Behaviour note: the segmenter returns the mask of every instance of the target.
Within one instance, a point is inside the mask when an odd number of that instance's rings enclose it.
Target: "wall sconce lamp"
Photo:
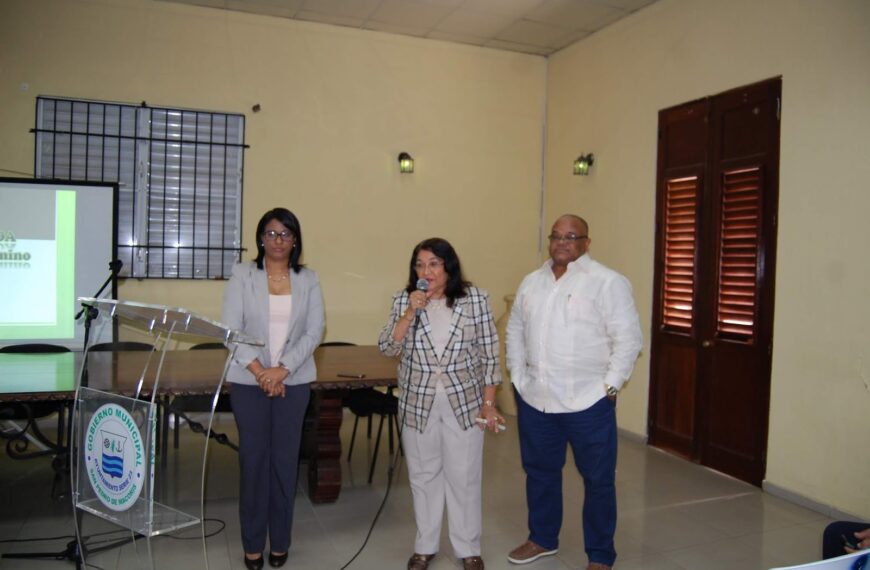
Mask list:
[[[584,176],[588,175],[590,167],[594,164],[594,155],[590,153],[585,155],[580,154],[573,164],[573,171],[574,175],[580,175]]]
[[[398,158],[400,173],[414,173],[414,159],[409,153],[405,152],[401,152],[398,156]]]

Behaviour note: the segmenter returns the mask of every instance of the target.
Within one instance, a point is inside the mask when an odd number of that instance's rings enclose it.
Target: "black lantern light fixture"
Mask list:
[[[581,154],[573,163],[573,171],[574,175],[580,175],[584,176],[588,175],[590,167],[594,164],[594,155],[590,153],[585,155]]]
[[[398,158],[400,173],[414,173],[414,159],[409,153],[405,152],[401,152],[398,156]]]

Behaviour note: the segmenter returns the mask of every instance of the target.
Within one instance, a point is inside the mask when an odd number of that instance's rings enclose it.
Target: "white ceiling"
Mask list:
[[[577,41],[651,3],[656,0],[164,0],[174,2],[261,14],[461,43],[546,56]]]

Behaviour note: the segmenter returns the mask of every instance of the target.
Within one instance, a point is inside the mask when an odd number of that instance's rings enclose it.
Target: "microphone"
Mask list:
[[[425,292],[428,290],[429,284],[427,280],[422,278],[419,278],[416,283],[416,289]],[[415,311],[417,318],[419,317],[423,309],[419,308]]]
[[[109,263],[109,268],[113,274],[119,273],[123,266],[123,261],[119,259],[115,259]]]

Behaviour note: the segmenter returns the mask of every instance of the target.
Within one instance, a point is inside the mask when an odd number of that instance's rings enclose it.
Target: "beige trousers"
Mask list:
[[[421,433],[409,428],[403,429],[402,440],[412,493],[417,532],[414,552],[421,554],[438,553],[444,507],[446,501],[450,541],[456,557],[461,558],[480,555],[481,520],[481,489],[484,433],[476,427],[465,430],[459,425],[443,388],[439,384],[425,431]]]

